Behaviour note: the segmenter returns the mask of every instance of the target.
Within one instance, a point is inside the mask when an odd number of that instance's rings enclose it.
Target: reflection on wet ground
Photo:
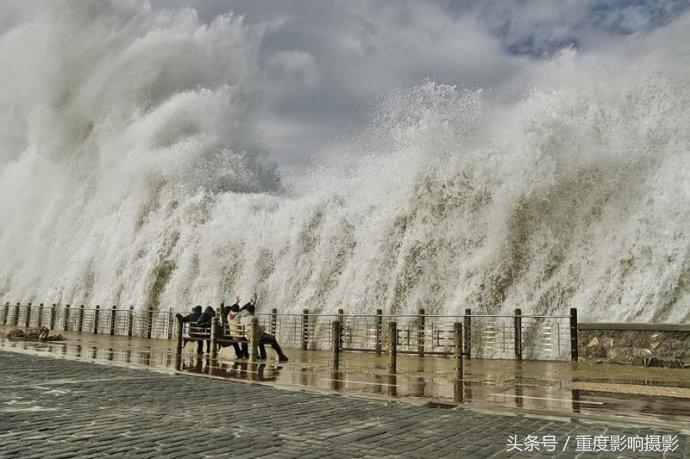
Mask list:
[[[688,433],[690,429],[690,371],[686,370],[562,362],[505,361],[466,359],[464,374],[458,379],[452,358],[399,355],[396,374],[388,370],[386,357],[360,353],[343,353],[338,370],[332,369],[330,352],[289,350],[290,362],[279,364],[272,360],[256,362],[234,360],[231,347],[222,349],[217,360],[212,361],[207,356],[197,357],[190,343],[185,350],[181,371],[186,373],[266,384],[281,388],[344,392],[349,394],[402,399],[413,403],[452,407],[457,404],[474,407],[589,419],[650,424],[672,428]],[[0,349],[131,367],[146,367],[157,371],[174,372],[174,345],[172,341],[66,333],[66,341],[41,343],[0,339]]]

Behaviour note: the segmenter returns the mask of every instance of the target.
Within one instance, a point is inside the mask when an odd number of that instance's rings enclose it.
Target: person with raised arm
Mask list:
[[[240,308],[239,304],[240,300],[240,296],[237,296],[234,304],[229,307],[227,311],[227,317],[226,317],[229,335],[237,340],[246,340],[242,332],[242,327],[240,314]],[[233,343],[233,347],[237,358],[249,358],[248,347],[246,342],[242,342],[242,346],[238,343]]]

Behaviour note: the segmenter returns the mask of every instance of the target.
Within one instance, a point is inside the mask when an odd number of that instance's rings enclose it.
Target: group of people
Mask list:
[[[229,332],[230,336],[236,337],[238,342],[233,342],[232,345],[237,358],[249,358],[248,342],[242,330],[249,327],[255,314],[257,299],[255,292],[250,301],[240,307],[240,300],[239,296],[231,306],[222,306],[220,313],[220,326]],[[280,362],[287,362],[288,358],[285,354],[274,336],[265,332],[265,327],[259,327],[258,339],[259,359],[263,360],[267,359],[266,345],[270,345],[276,353]],[[216,311],[210,306],[203,310],[200,305],[192,308],[192,313],[186,316],[178,315],[183,323],[189,323],[198,327],[210,327],[212,319],[216,316]]]

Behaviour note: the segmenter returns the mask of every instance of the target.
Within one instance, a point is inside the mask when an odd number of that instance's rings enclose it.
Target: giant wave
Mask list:
[[[357,161],[322,165],[289,181],[269,162],[253,120],[260,98],[254,86],[261,30],[234,16],[223,16],[206,25],[193,10],[154,12],[144,8],[61,2],[0,35],[0,61],[4,70],[0,90],[0,295],[4,300],[185,309],[192,303],[213,304],[257,289],[264,305],[288,312],[309,310],[408,313],[424,306],[428,312],[458,313],[466,308],[493,313],[521,307],[524,312],[559,313],[576,306],[585,320],[690,322],[690,78],[690,47],[684,39],[663,47],[690,30],[688,17],[610,53],[585,56],[569,49],[540,64],[524,90],[509,96],[427,82],[410,89],[390,89],[370,115],[370,127],[339,147],[344,158],[356,150]],[[642,58],[630,62],[626,46]]]

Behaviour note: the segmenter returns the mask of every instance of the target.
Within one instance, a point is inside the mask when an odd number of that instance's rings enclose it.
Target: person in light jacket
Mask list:
[[[271,346],[277,354],[279,362],[287,362],[288,358],[285,354],[274,336],[266,333],[264,327],[260,327],[258,332],[259,346],[259,359],[264,360],[267,358],[265,346],[267,344]],[[241,324],[248,330],[254,317],[257,299],[257,294],[254,293],[251,300],[241,308],[239,313]]]
[[[241,344],[237,343],[233,343],[233,347],[237,358],[248,358],[249,356],[247,343],[243,331],[243,327],[241,323],[240,310],[239,304],[240,298],[237,296],[235,303],[228,308],[227,321],[228,332],[233,339],[244,340]]]

